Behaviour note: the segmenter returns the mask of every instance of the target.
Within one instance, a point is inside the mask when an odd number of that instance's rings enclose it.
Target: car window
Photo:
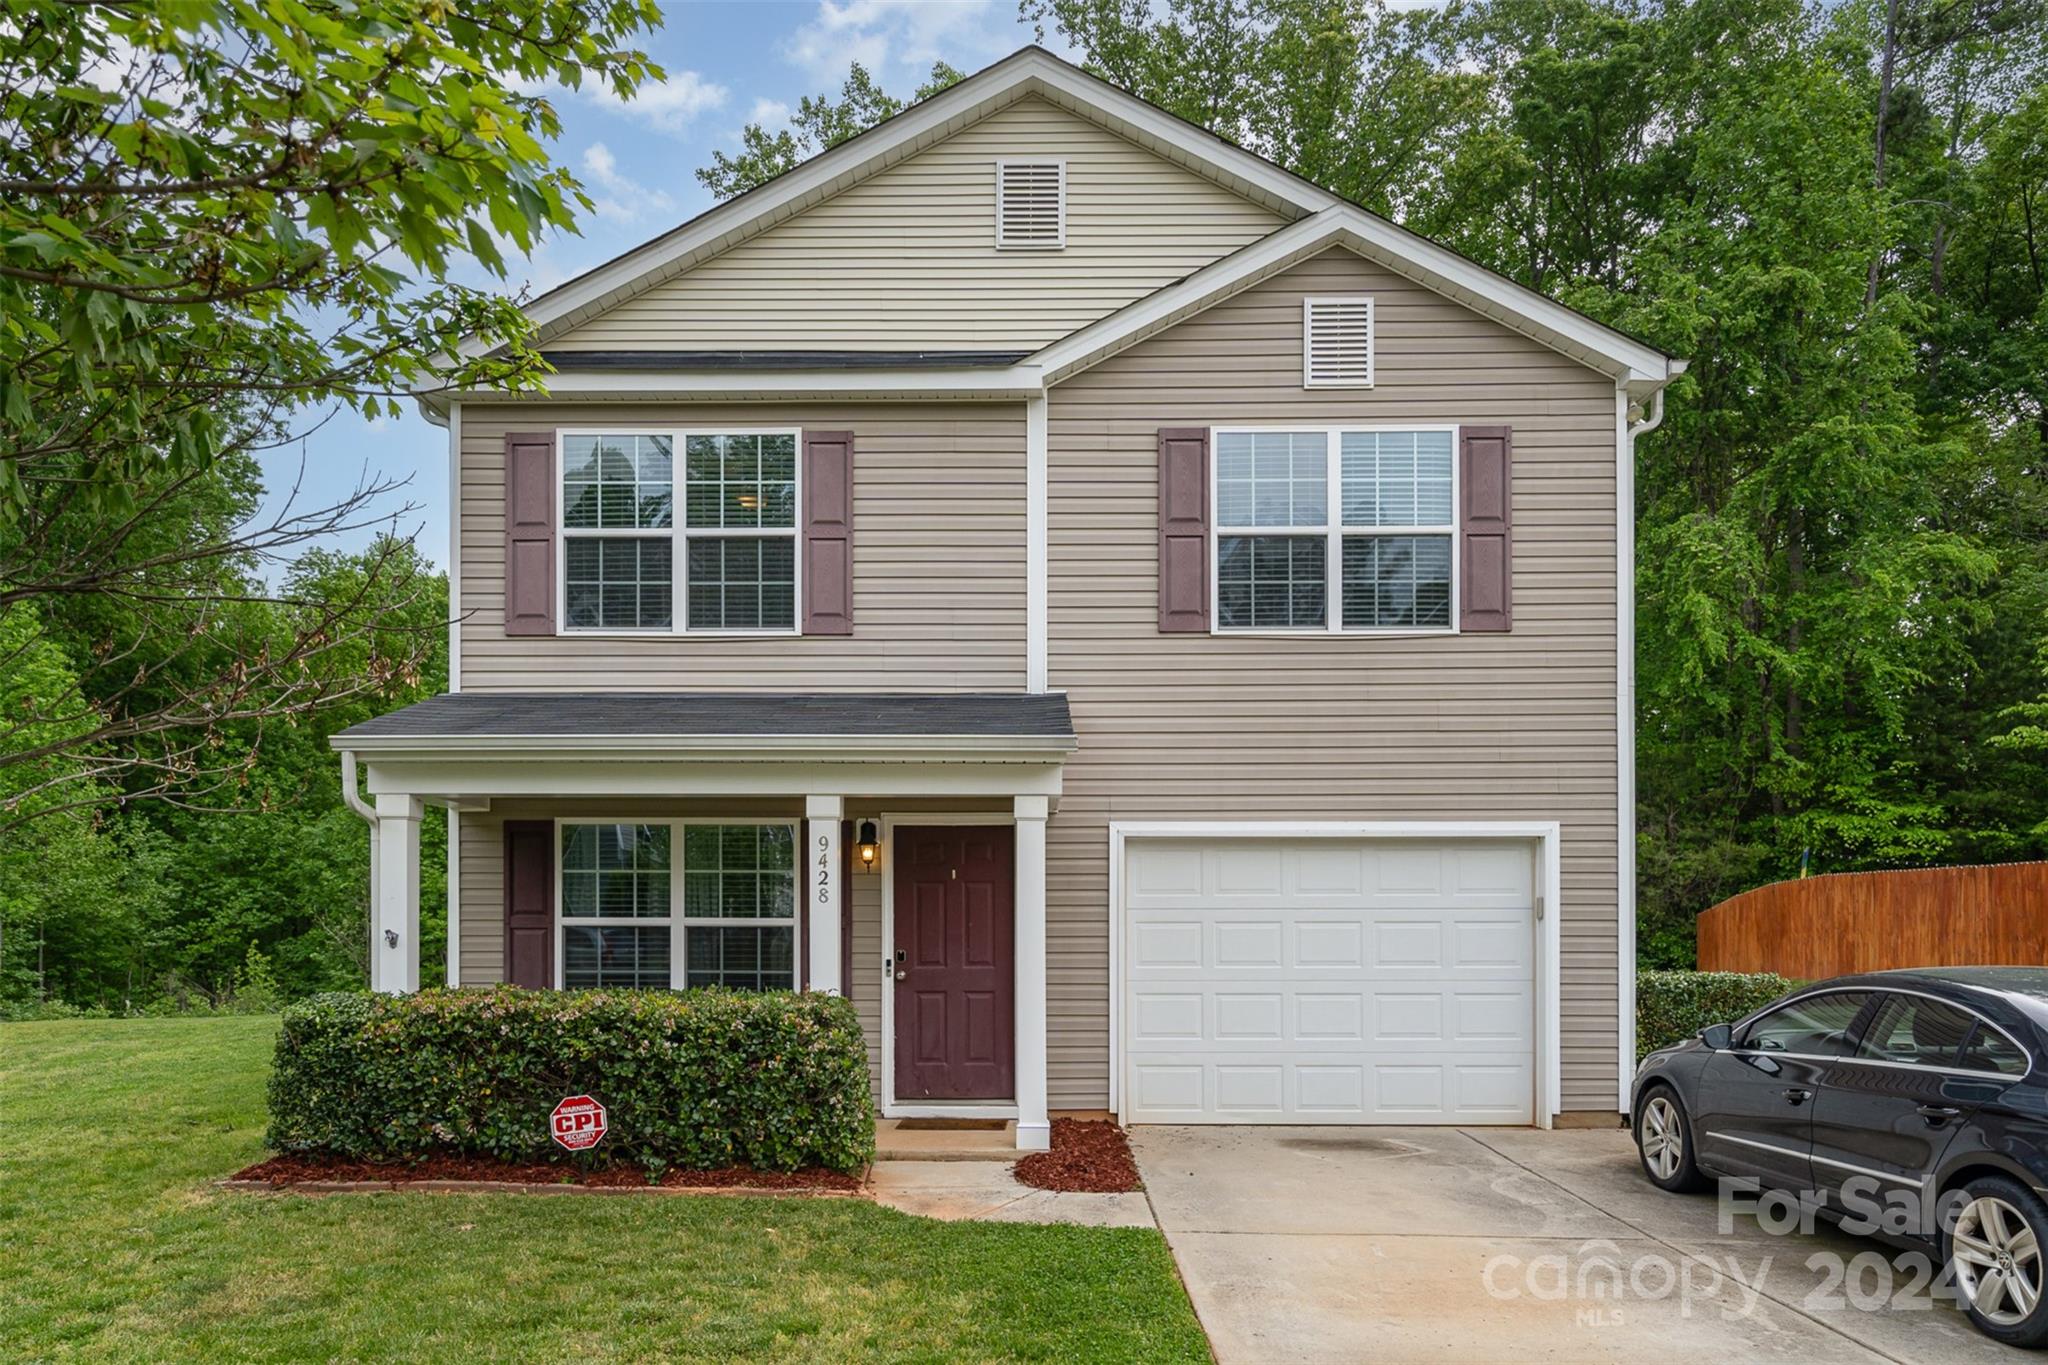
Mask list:
[[[1834,992],[1805,997],[1772,1010],[1752,1021],[1744,1035],[1744,1046],[1752,1049],[1829,1056],[1843,1056],[1848,1050],[1847,1031],[1869,999],[1868,992]]]
[[[2010,1075],[2023,1075],[2029,1070],[2029,1061],[2025,1053],[2005,1035],[1980,1022],[1976,1032],[1963,1049],[1958,1065],[1971,1070],[1999,1072]]]
[[[1922,996],[1892,995],[1886,998],[1857,1048],[1855,1056],[1891,1062],[1935,1066],[1955,1066],[1959,1050],[1975,1024],[1975,1017],[1960,1009]]]

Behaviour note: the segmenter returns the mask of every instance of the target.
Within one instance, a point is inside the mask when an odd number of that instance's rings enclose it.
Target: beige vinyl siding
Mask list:
[[[726,689],[739,690],[1022,690],[1025,679],[1025,436],[1022,404],[661,405],[465,404],[462,409],[461,526],[461,691]],[[786,426],[855,432],[853,571],[854,630],[851,636],[732,638],[702,635],[610,637],[585,633],[508,637],[503,630],[505,539],[504,441],[506,432],[591,427],[650,429]]]
[[[1556,820],[1562,822],[1562,1031],[1564,1108],[1613,1109],[1617,1092],[1615,398],[1612,381],[1341,249],[1320,255],[1054,388],[1049,405],[1049,684],[1069,693],[1081,747],[1069,761],[1048,848],[1051,1097],[1054,1108],[1101,1106],[1108,1093],[1108,821],[1145,819]],[[1167,636],[1157,631],[1157,431],[1160,427],[1406,421],[1513,426],[1513,633],[1412,638]],[[1377,300],[1377,386],[1367,391],[1302,388],[1303,295],[1370,291]]]
[[[1021,99],[920,153],[546,342],[551,349],[916,349],[1036,349],[1264,236],[1287,220],[1040,97]],[[1064,159],[1067,167],[1067,245],[1057,251],[998,251],[995,247],[995,163],[998,158]]]

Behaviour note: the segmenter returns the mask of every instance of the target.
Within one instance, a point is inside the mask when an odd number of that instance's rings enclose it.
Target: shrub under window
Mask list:
[[[853,1007],[842,999],[813,994],[637,991],[549,992],[500,987],[484,990],[435,990],[407,996],[326,994],[285,1010],[270,1085],[270,1145],[279,1151],[375,1161],[416,1161],[438,1154],[485,1156],[519,1162],[571,1160],[549,1139],[548,1114],[562,1097],[587,1092],[606,1106],[610,1130],[593,1159],[651,1166],[860,1169],[873,1155],[873,1113],[866,1048]]]

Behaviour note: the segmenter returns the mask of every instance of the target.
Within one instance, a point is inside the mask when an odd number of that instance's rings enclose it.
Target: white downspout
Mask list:
[[[1664,416],[1664,392],[1661,387],[1652,395],[1649,415],[1644,420],[1628,423],[1628,398],[1625,385],[1617,390],[1623,436],[1618,461],[1617,510],[1618,514],[1617,707],[1618,784],[1617,797],[1618,910],[1619,1052],[1618,1109],[1627,1112],[1635,1066],[1636,1035],[1637,851],[1635,832],[1636,782],[1635,727],[1636,705],[1635,555],[1634,496],[1635,441],[1658,428]]]
[[[342,796],[347,807],[368,822],[370,843],[369,910],[365,923],[366,942],[373,962],[376,949],[376,901],[379,885],[379,826],[375,809],[359,794],[356,757],[353,751],[343,749],[341,753],[342,769]]]

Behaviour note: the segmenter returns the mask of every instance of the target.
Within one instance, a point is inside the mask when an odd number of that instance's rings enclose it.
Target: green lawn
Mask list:
[[[223,1193],[207,1182],[262,1156],[263,1089],[275,1021],[264,1019],[74,1021],[0,1026],[0,1360],[170,1360],[802,1358],[1208,1360],[1207,1349],[1161,1238],[1154,1232],[931,1222],[848,1200],[383,1195],[316,1198]]]

